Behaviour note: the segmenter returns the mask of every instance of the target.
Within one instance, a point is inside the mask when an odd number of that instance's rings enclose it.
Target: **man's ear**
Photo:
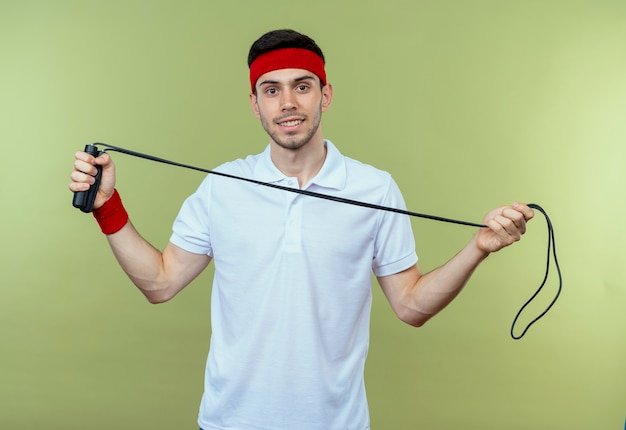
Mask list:
[[[251,93],[249,97],[250,97],[250,101],[252,110],[254,115],[257,119],[260,119],[260,114],[257,102],[257,96],[253,93]]]
[[[321,105],[323,113],[329,109],[332,102],[333,94],[333,89],[332,84],[328,83],[322,87],[322,103]]]

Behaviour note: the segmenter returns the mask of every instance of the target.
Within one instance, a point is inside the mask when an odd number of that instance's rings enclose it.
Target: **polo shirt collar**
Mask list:
[[[310,182],[309,187],[314,184],[321,187],[341,190],[345,188],[347,176],[346,171],[346,164],[343,156],[332,142],[326,139],[324,142],[327,149],[327,153],[326,158],[322,167],[316,176]],[[260,156],[259,160],[254,169],[254,178],[260,181],[270,183],[278,183],[288,177],[278,169],[271,160],[270,149],[270,145],[268,145]]]

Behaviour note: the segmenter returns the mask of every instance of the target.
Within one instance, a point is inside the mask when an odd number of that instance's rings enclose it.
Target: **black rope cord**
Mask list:
[[[97,143],[93,145],[101,145],[107,147],[106,151],[113,151],[153,161],[198,171],[206,173],[225,177],[244,181],[268,187],[290,192],[333,201],[348,204],[374,209],[381,210],[444,222],[476,227],[486,227],[485,225],[425,214],[394,208],[333,196],[301,189],[288,187],[224,173],[175,162],[161,158],[129,150],[102,143]]]
[[[527,204],[531,208],[537,210],[544,215],[548,229],[548,251],[545,276],[537,291],[527,300],[517,313],[513,321],[510,332],[512,338],[518,340],[522,338],[531,326],[544,316],[554,305],[562,290],[562,274],[557,259],[553,225],[545,210],[537,204]],[[473,227],[486,228],[486,225],[405,210],[368,203],[295,188],[288,187],[224,173],[180,163],[138,152],[99,142],[92,145],[105,147],[105,152],[110,151],[117,152],[144,159],[206,173],[248,182],[281,190],[351,205],[386,211],[443,222]],[[548,279],[551,255],[554,260],[559,282],[557,292],[553,299],[543,312],[530,322],[519,335],[514,334],[517,321],[526,307],[535,299],[545,286]]]
[[[543,280],[536,292],[525,302],[516,315],[512,324],[510,333],[512,338],[517,340],[521,339],[532,325],[540,319],[550,310],[557,300],[560,295],[562,288],[562,276],[557,257],[554,233],[554,229],[551,221],[545,210],[540,206],[532,203],[527,206],[542,213],[546,220],[548,233],[548,239],[546,269]],[[524,310],[538,295],[542,290],[548,280],[551,254],[553,258],[558,277],[558,286],[556,294],[545,310],[530,322],[526,326],[520,335],[515,335],[515,327],[518,319]]]

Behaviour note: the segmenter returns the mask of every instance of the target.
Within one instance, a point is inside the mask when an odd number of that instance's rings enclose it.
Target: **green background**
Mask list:
[[[335,90],[334,104],[324,119],[324,132],[345,154],[392,172],[411,210],[479,222],[490,208],[518,200],[541,203],[553,219],[565,287],[557,306],[519,342],[508,337],[513,315],[541,282],[545,265],[546,227],[541,216],[531,223],[523,241],[486,260],[458,300],[423,328],[415,330],[398,322],[376,286],[373,309],[371,349],[366,374],[373,429],[622,429],[626,412],[626,277],[624,273],[626,124],[626,5],[625,1],[398,1],[77,1],[0,0],[0,140],[2,147],[0,226],[0,427],[4,429],[194,429],[209,338],[210,269],[169,304],[150,306],[123,275],[93,219],[72,208],[68,186],[74,152],[90,142],[101,141],[208,168],[263,149],[268,139],[249,109],[246,57],[250,42],[267,30],[289,26],[313,36],[326,52],[328,77]],[[135,225],[157,248],[165,245],[180,204],[202,179],[202,175],[117,154],[119,188]],[[413,226],[423,269],[431,269],[447,260],[471,237],[473,229],[414,219]],[[522,326],[544,308],[556,291],[556,280],[552,275],[545,291],[522,317]]]

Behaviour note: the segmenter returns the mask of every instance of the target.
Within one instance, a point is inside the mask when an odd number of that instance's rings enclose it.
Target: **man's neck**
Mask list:
[[[297,177],[300,189],[302,187],[315,177],[322,167],[326,158],[327,149],[324,140],[321,138],[314,138],[305,145],[297,149],[289,149],[281,147],[274,142],[270,143],[271,157],[272,161],[277,168],[288,177]]]

